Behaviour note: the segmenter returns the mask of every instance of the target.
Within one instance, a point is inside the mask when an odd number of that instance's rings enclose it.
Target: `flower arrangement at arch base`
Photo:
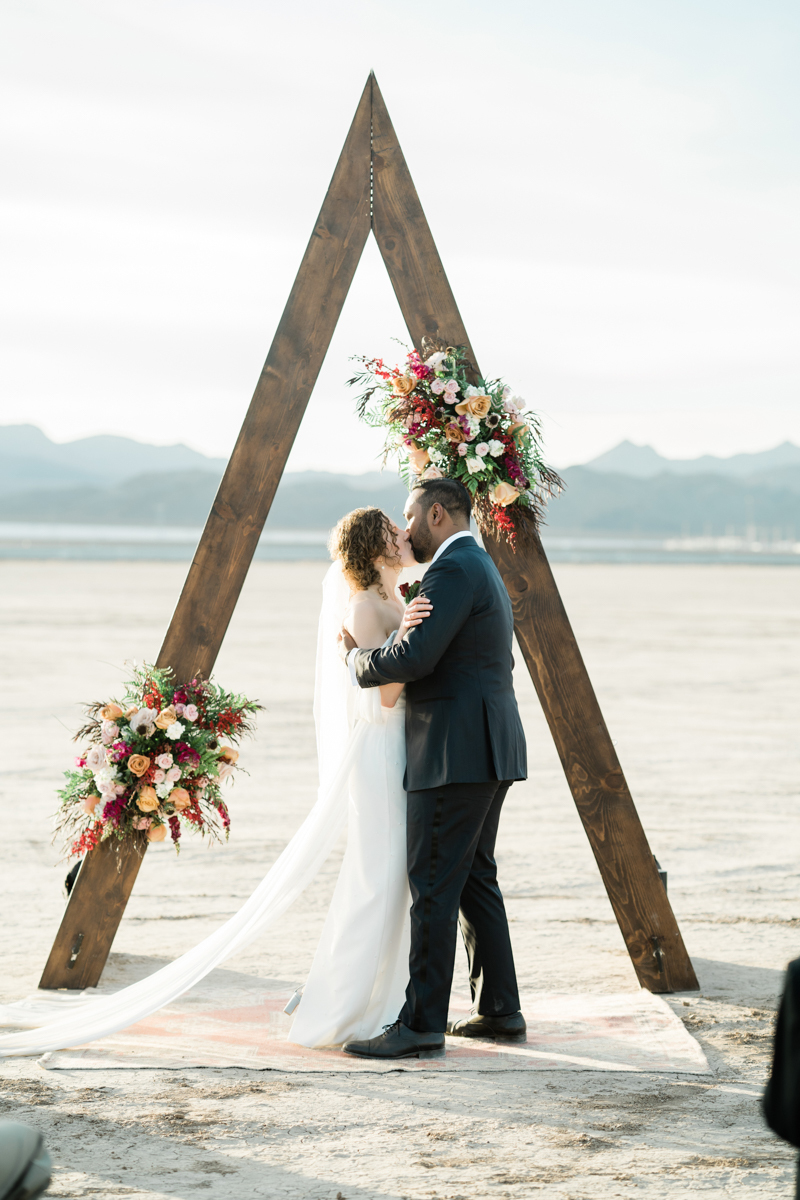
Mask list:
[[[230,816],[220,786],[239,769],[236,743],[252,729],[252,716],[261,706],[199,678],[177,685],[170,670],[135,665],[121,700],[87,705],[87,721],[73,739],[84,744],[72,770],[65,772],[66,786],[58,792],[62,803],[56,819],[56,831],[64,835],[68,856],[83,855],[111,837],[120,841],[144,833],[149,841],[164,841],[168,833],[177,850],[183,827],[219,840],[229,836]]]
[[[478,375],[463,346],[449,346],[423,339],[424,362],[415,349],[408,353],[405,367],[387,367],[381,359],[357,359],[364,367],[348,384],[365,388],[358,401],[358,414],[369,426],[387,428],[384,460],[393,452],[401,453],[401,473],[410,489],[420,480],[445,477],[459,480],[470,492],[475,519],[482,534],[506,541],[513,547],[538,527],[548,499],[565,486],[557,473],[544,462],[539,420],[501,379],[487,381]]]

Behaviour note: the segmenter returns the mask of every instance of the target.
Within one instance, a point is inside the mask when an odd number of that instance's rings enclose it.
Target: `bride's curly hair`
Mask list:
[[[332,559],[341,561],[343,571],[349,583],[359,590],[367,590],[370,586],[380,583],[381,577],[375,566],[375,560],[387,556],[386,537],[389,536],[399,556],[399,549],[389,517],[378,507],[367,507],[354,510],[342,517],[331,533],[329,548]]]

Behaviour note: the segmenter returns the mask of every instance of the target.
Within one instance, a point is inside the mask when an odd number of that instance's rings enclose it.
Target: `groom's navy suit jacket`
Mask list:
[[[450,544],[425,575],[421,591],[432,601],[433,612],[396,645],[393,636],[379,649],[354,653],[354,667],[360,687],[372,687],[395,682],[406,683],[406,738],[407,748],[406,791],[417,791],[445,784],[526,779],[526,745],[512,682],[513,615],[507,591],[493,562],[472,538],[460,538]]]

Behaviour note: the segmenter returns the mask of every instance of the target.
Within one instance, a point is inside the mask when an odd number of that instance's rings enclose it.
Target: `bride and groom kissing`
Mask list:
[[[494,850],[501,809],[511,783],[526,777],[526,748],[512,683],[513,611],[497,568],[469,533],[470,498],[461,483],[442,478],[421,480],[408,497],[402,531],[378,507],[355,510],[340,521],[332,537],[333,563],[325,578],[318,636],[314,709],[320,784],[317,802],[253,893],[230,919],[179,958],[114,994],[94,996],[57,993],[4,1007],[1,1020],[28,1029],[0,1036],[0,1056],[37,1054],[84,1044],[125,1029],[180,997],[222,963],[262,935],[312,882],[347,827],[347,846],[331,904],[288,1040],[309,1047],[341,1047],[347,1054],[386,1059],[442,1054],[445,1035],[523,1042],[526,1038],[505,911],[497,879]],[[448,1009],[459,923],[467,953],[474,1015],[448,1024]],[[396,594],[400,571],[417,561],[429,563],[422,594],[404,608]]]
[[[441,1054],[446,1035],[517,1042],[526,1040],[505,908],[497,880],[494,852],[501,808],[512,782],[526,778],[526,747],[512,683],[513,610],[498,570],[469,532],[470,500],[466,488],[452,479],[421,480],[408,497],[403,531],[377,508],[358,509],[340,520],[330,543],[334,562],[325,583],[318,655],[316,704],[321,778],[337,771],[336,756],[345,760],[349,798],[347,849],[321,939],[289,1038],[305,1046],[339,1045],[348,1054],[385,1060]],[[467,954],[474,1015],[447,1023],[459,923]],[[400,571],[416,562],[429,563],[422,593],[404,609],[395,594]],[[332,629],[339,621],[338,652],[346,667],[332,659]]]

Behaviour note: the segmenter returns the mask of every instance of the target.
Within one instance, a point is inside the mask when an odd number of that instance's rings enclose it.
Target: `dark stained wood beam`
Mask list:
[[[512,552],[505,544],[486,544],[504,579],[513,604],[517,637],[553,736],[575,802],[640,984],[654,992],[694,990],[699,986],[620,765],[543,548],[538,540],[533,550]],[[373,230],[413,342],[419,351],[424,335],[466,345],[477,362],[377,82],[373,79]]]
[[[370,231],[370,163],[371,77],[367,82],[233,452],[218,491],[156,663],[172,667],[178,680],[210,675],[242,587],[287,460]],[[119,863],[109,843],[90,852],[82,864],[39,987],[79,989],[97,984],[135,882],[147,842],[134,854],[125,853]]]

